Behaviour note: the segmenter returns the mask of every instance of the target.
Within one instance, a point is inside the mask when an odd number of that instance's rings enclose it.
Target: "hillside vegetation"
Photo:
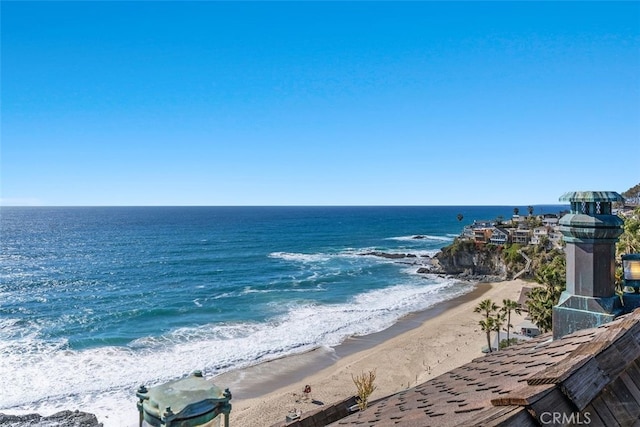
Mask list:
[[[458,238],[450,245],[442,249],[436,257],[436,263],[442,273],[459,275],[463,277],[480,278],[488,276],[505,280],[517,277],[534,281],[542,285],[533,289],[530,293],[527,308],[532,321],[544,332],[552,329],[552,307],[558,304],[561,293],[566,289],[566,257],[563,250],[548,244],[548,240],[544,240],[535,245],[526,245],[512,244],[498,245],[475,242],[469,239]],[[617,292],[621,292],[623,279],[621,263],[622,254],[640,253],[640,205],[631,210],[626,211],[620,216],[624,219],[623,232],[616,246],[616,272],[615,276]],[[637,205],[640,200],[640,183],[622,194],[627,200]]]

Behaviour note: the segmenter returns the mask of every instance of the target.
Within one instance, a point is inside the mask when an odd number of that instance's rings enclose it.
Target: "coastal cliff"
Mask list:
[[[476,244],[475,242],[466,240],[456,240],[451,245],[443,247],[435,256],[422,255],[418,256],[410,253],[390,253],[379,251],[372,251],[359,254],[365,256],[375,256],[393,260],[397,262],[420,266],[416,273],[425,274],[434,274],[452,276],[456,276],[462,279],[486,281],[502,281],[513,277],[524,265],[524,259],[519,255],[509,257],[503,247],[489,244],[485,245]]]
[[[425,273],[454,275],[459,277],[485,281],[511,280],[517,278],[534,279],[540,270],[553,263],[556,258],[564,259],[565,255],[561,248],[549,248],[542,245],[524,245],[514,244],[504,245],[482,244],[467,240],[456,239],[451,245],[442,248],[440,252],[430,259],[427,267],[419,269],[418,273]]]
[[[432,258],[432,265],[428,272],[431,273],[454,275],[472,278],[489,278],[492,280],[505,280],[512,274],[504,259],[501,247],[492,245],[477,245],[471,241],[457,241],[452,244],[443,248],[439,253]]]

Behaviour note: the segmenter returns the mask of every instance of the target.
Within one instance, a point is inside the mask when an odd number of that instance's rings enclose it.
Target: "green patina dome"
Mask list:
[[[576,191],[564,193],[559,199],[559,201],[578,202],[624,202],[624,199],[619,193],[611,191]]]
[[[148,388],[141,386],[136,394],[140,399],[138,406],[142,419],[152,426],[174,426],[186,427],[197,426],[208,422],[222,414],[229,414],[232,406],[228,403],[232,396],[228,390],[223,391],[208,380],[204,379],[200,371],[196,371],[191,376]],[[225,419],[226,426],[229,419]]]
[[[623,202],[624,198],[620,194],[610,191],[576,191],[563,194],[558,200],[563,201],[569,201],[571,205],[571,213],[563,216],[559,222],[561,232],[567,242],[589,240],[602,240],[617,239],[622,233],[623,220],[616,215],[612,215],[612,202]]]

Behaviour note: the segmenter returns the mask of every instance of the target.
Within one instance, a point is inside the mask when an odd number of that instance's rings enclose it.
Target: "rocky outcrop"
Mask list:
[[[379,251],[373,251],[361,253],[362,256],[374,256],[394,260],[399,263],[403,263],[420,266],[416,272],[420,274],[433,274],[453,276],[463,279],[486,281],[495,281],[504,280],[507,276],[508,270],[502,258],[500,248],[493,246],[477,246],[471,241],[455,241],[454,243],[443,248],[439,253],[432,257],[425,255],[418,256],[410,253],[391,253]]]
[[[72,411],[66,410],[54,414],[50,416],[42,416],[38,414],[16,415],[9,415],[0,413],[0,425],[11,427],[98,427],[102,427],[102,423],[98,422],[97,417],[93,414],[77,411]]]
[[[415,254],[407,253],[390,253],[375,251],[370,252],[363,253],[360,255],[367,256],[375,256],[390,259],[416,258],[417,256]]]
[[[479,277],[503,280],[506,279],[508,270],[506,265],[501,255],[501,251],[497,247],[477,246],[472,242],[460,241],[444,248],[433,258],[433,268],[428,272],[432,273],[461,276],[462,277],[475,278]]]

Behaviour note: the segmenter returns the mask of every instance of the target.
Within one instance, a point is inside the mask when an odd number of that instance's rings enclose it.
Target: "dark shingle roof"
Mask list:
[[[564,419],[583,424],[588,420],[593,425],[640,425],[640,309],[598,328],[582,330],[554,341],[547,333],[524,343],[475,359],[471,362],[415,387],[376,401],[365,412],[358,412],[329,425],[334,426],[436,426],[440,427],[455,426],[497,425],[520,426],[547,424],[554,414],[564,414]]]

